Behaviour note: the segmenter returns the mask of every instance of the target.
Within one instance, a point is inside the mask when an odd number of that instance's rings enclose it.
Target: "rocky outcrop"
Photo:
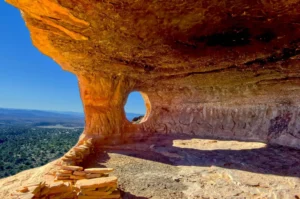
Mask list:
[[[30,31],[33,44],[42,52],[55,60],[62,68],[75,74],[78,78],[81,96],[86,117],[86,126],[80,142],[92,137],[99,143],[114,144],[160,134],[177,134],[196,137],[210,137],[226,139],[253,140],[300,148],[300,123],[299,119],[300,91],[300,0],[276,1],[180,1],[142,1],[120,0],[106,1],[34,0],[6,0],[10,3],[20,9],[27,26]],[[148,111],[143,123],[134,125],[125,119],[124,106],[129,92],[138,90],[143,93]]]

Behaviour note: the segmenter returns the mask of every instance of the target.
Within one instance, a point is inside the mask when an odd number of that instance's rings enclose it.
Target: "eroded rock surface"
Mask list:
[[[300,11],[300,0],[259,1],[207,1],[179,0],[169,1],[115,0],[111,1],[57,0],[34,1],[30,0],[6,0],[10,3],[20,9],[30,33],[34,45],[45,54],[51,57],[65,69],[75,74],[78,78],[86,119],[86,127],[82,138],[95,137],[99,143],[118,143],[157,134],[179,134],[197,137],[208,137],[245,140],[254,140],[300,148],[300,114],[299,110],[300,98]],[[126,120],[123,108],[129,93],[135,90],[143,92],[147,102],[148,112],[143,124],[133,125]]]
[[[257,1],[181,0],[165,1],[149,0],[101,0],[7,0],[7,2],[19,8],[30,32],[33,44],[42,52],[56,61],[63,69],[71,72],[77,76],[86,119],[85,129],[74,150],[91,138],[94,140],[93,146],[113,145],[108,154],[106,165],[115,168],[121,184],[122,189],[131,193],[124,192],[122,197],[169,198],[299,198],[299,159],[298,150],[278,147],[243,149],[247,144],[227,145],[231,150],[218,149],[219,140],[208,143],[203,140],[197,143],[181,141],[173,146],[169,139],[176,135],[182,140],[192,137],[236,140],[257,141],[269,144],[281,145],[300,149],[300,0]],[[124,108],[129,93],[136,90],[142,92],[148,112],[139,124],[133,124],[126,120]],[[34,178],[27,179],[21,183],[13,177],[3,180],[1,194],[7,193],[10,186],[27,182]],[[86,155],[91,157],[90,161],[84,161],[80,164],[93,164],[94,160],[103,160],[106,156]],[[159,138],[151,144],[134,144],[152,137]],[[46,173],[36,169],[39,180]],[[66,160],[75,157],[74,153],[64,155]],[[132,143],[121,147],[115,148],[121,143]],[[120,153],[141,158],[124,157]],[[26,173],[16,175],[23,179]],[[222,143],[223,147],[232,142]],[[216,150],[210,151],[209,146]]]

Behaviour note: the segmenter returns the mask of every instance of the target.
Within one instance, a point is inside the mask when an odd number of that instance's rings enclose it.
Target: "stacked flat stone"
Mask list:
[[[80,178],[80,176],[77,177],[79,178],[75,178],[73,174],[75,173],[73,172],[78,172],[83,171],[83,167],[78,166],[62,165],[60,169],[60,170],[57,171],[55,175],[56,175],[55,181],[56,180],[72,180],[83,179],[85,178]]]
[[[120,193],[117,189],[117,178],[115,177],[101,177],[103,178],[99,178],[89,179],[79,180],[75,183],[75,187],[79,189],[80,191],[78,195],[78,199],[119,199],[120,197]]]
[[[55,182],[49,185],[44,182],[38,183],[39,184],[29,185],[25,186],[18,189],[17,192],[12,194],[12,197],[16,199],[64,199],[77,198],[78,193],[74,190],[73,186],[69,183],[64,182],[60,181],[61,182]]]
[[[109,177],[109,173],[114,170],[111,168],[89,168],[85,169],[80,166],[74,166],[83,160],[83,158],[91,152],[92,148],[92,140],[90,139],[81,144],[73,148],[61,159],[62,163],[59,170],[55,173],[55,182],[49,185],[44,182],[32,185],[25,186],[20,188],[12,195],[14,199],[116,199],[120,198],[120,193],[117,189],[117,177]]]
[[[120,199],[120,193],[117,189],[117,177],[102,177],[100,178],[87,179],[77,180],[74,186],[68,182],[58,181],[48,185],[44,182],[32,185],[28,185],[20,188],[14,193],[12,195],[12,199]],[[99,174],[102,174],[99,169],[95,171]]]
[[[77,165],[83,161],[84,157],[85,157],[91,153],[92,149],[92,139],[87,139],[89,140],[84,141],[84,143],[76,146],[74,147],[64,155],[61,159],[61,164],[64,165]]]
[[[56,175],[56,179],[54,180],[73,181],[74,181],[82,179],[90,179],[103,177],[107,177],[109,176],[108,172],[109,173],[113,171],[113,168],[93,168],[83,169],[83,167],[77,166],[68,166],[62,165],[60,170],[54,175]]]

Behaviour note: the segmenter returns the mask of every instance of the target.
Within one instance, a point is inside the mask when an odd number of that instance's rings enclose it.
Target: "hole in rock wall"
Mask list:
[[[138,124],[146,121],[147,120],[150,113],[151,107],[150,102],[148,98],[147,94],[146,94],[142,92],[134,91],[129,94],[124,108],[125,108],[126,117],[128,121],[132,122],[134,124]]]

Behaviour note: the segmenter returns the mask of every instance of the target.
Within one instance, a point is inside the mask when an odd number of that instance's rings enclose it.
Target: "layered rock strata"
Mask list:
[[[30,0],[6,0],[22,11],[22,15],[31,34],[32,42],[40,51],[54,59],[64,69],[77,75],[86,118],[86,126],[79,143],[93,137],[96,145],[104,143],[112,144],[141,139],[154,135],[167,134],[228,139],[253,140],[300,148],[300,114],[299,110],[300,100],[300,0],[259,1],[193,1],[149,1],[115,0],[111,1],[57,0],[34,1]],[[133,124],[125,119],[124,107],[129,93],[137,90],[143,93],[148,113],[141,124]]]

